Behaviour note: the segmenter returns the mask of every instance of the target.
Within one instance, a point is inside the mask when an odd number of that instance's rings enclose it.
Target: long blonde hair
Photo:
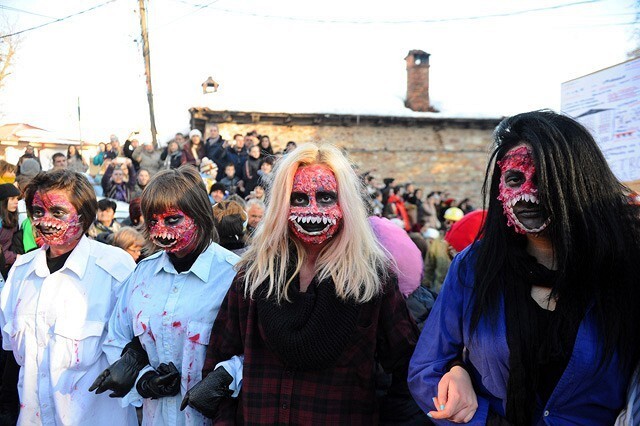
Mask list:
[[[350,299],[362,303],[370,300],[381,292],[389,270],[389,260],[386,252],[378,242],[368,222],[362,184],[350,163],[338,148],[332,145],[307,143],[300,146],[279,160],[275,166],[272,180],[266,202],[266,210],[263,220],[253,236],[250,247],[237,265],[238,270],[244,269],[245,296],[252,297],[264,282],[267,297],[275,294],[277,301],[288,300],[288,288],[306,259],[306,252],[301,242],[295,238],[290,238],[288,223],[290,200],[294,176],[299,167],[317,164],[324,164],[334,172],[338,185],[338,202],[343,212],[342,228],[326,245],[319,254],[316,263],[316,275],[320,281],[331,277],[335,285],[336,296],[344,300]],[[287,272],[293,248],[298,253],[294,273],[288,276]]]

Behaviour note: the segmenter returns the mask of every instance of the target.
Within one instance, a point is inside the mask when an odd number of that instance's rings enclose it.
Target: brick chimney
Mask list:
[[[438,112],[430,105],[429,92],[429,60],[430,54],[420,50],[411,50],[406,57],[407,77],[407,93],[405,102],[405,106],[413,111],[424,112]]]

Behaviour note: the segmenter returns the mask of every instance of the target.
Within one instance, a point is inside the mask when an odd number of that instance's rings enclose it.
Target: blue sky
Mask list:
[[[635,12],[633,0],[570,1],[560,0],[482,1],[326,1],[318,2],[247,0],[152,0],[148,7],[156,117],[160,140],[168,139],[175,132],[188,130],[189,106],[280,112],[329,112],[389,114],[403,113],[402,102],[406,89],[405,56],[410,49],[421,49],[431,53],[430,72],[431,98],[446,116],[501,116],[538,108],[560,109],[560,83],[624,61],[635,44],[632,35]],[[136,0],[116,0],[93,11],[23,34],[16,65],[0,96],[0,123],[24,122],[77,137],[77,98],[81,101],[83,138],[105,141],[112,132],[123,138],[132,130],[148,130],[148,112]],[[15,30],[23,30],[103,3],[107,0],[2,0],[0,13]],[[219,93],[203,96],[200,85],[210,75],[220,83]]]

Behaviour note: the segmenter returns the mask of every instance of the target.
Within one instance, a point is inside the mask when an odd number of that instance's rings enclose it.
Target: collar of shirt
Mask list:
[[[196,275],[201,280],[204,282],[208,281],[212,262],[213,264],[215,253],[215,245],[211,243],[204,252],[200,254],[189,270],[184,272],[187,273],[191,272]],[[154,275],[158,274],[162,270],[168,273],[174,274],[178,274],[170,260],[169,255],[163,251],[160,257],[160,262],[158,262],[154,271]]]
[[[85,273],[91,250],[90,244],[88,238],[83,235],[80,240],[77,246],[73,249],[71,254],[60,271],[68,269],[75,273],[80,279],[83,279]],[[27,274],[28,274],[34,271],[40,277],[45,277],[51,274],[46,262],[46,253],[49,246],[45,245],[40,250],[30,265],[30,269]]]

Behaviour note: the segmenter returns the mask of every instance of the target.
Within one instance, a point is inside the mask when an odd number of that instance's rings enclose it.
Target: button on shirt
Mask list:
[[[142,261],[128,280],[123,293],[109,322],[109,335],[105,345],[105,351],[118,357],[124,347],[135,335],[139,338],[149,357],[150,366],[141,371],[139,377],[162,363],[173,362],[181,373],[181,392],[176,396],[157,399],[145,399],[143,407],[143,424],[148,425],[195,425],[210,424],[210,420],[188,406],[183,413],[178,409],[186,392],[203,378],[201,373],[213,323],[223,300],[236,273],[233,266],[239,258],[235,254],[213,243],[199,256],[189,270],[178,274],[165,251],[160,252]],[[141,399],[134,388],[123,400],[123,404],[138,404]]]
[[[0,295],[0,321],[3,349],[12,350],[20,369],[18,388],[21,404],[19,424],[68,425],[137,425],[136,414],[132,407],[124,408],[106,393],[98,395],[87,391],[94,379],[118,357],[109,360],[102,350],[102,344],[107,334],[106,327],[122,284],[135,267],[132,257],[122,250],[83,237],[60,270],[50,274],[46,261],[46,246],[22,256],[16,262]]]

